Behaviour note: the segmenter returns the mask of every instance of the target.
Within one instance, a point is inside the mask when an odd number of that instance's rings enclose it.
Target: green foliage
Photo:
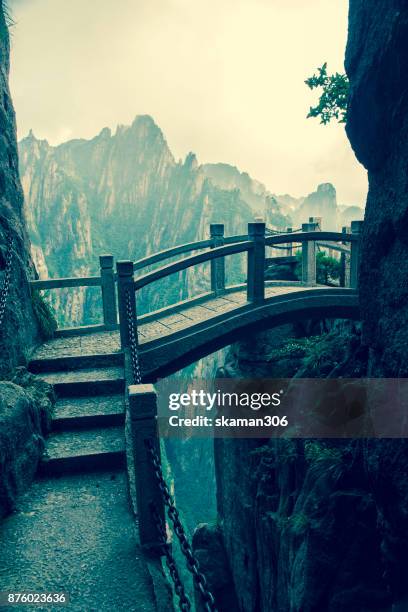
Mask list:
[[[303,361],[303,372],[304,377],[326,377],[337,365],[343,361],[347,353],[348,339],[348,334],[341,335],[334,331],[323,335],[312,337],[308,347],[308,351]]]
[[[342,453],[340,449],[328,446],[324,443],[315,441],[306,441],[304,447],[305,458],[307,462],[312,463],[329,460],[333,462],[341,461],[342,457]]]
[[[33,290],[32,295],[32,307],[38,321],[42,337],[45,339],[51,338],[57,328],[57,323],[48,303],[45,301],[38,290]]]
[[[332,257],[327,256],[325,253],[321,251],[317,253],[316,260],[316,268],[317,282],[321,284],[329,284],[331,281],[338,280],[340,276],[340,261]]]
[[[305,80],[305,83],[311,90],[321,88],[322,92],[317,105],[310,108],[307,118],[314,117],[320,117],[321,124],[328,124],[333,118],[340,123],[346,123],[347,119],[347,110],[349,94],[349,82],[346,74],[337,73],[330,75],[327,74],[327,63],[325,63],[318,69],[318,73]]]
[[[322,251],[318,251],[316,257],[316,279],[318,284],[328,284],[339,279],[340,277],[341,268],[340,261],[327,255]],[[297,280],[301,280],[302,272],[301,252],[298,252],[296,256],[298,261],[296,267],[295,272]]]

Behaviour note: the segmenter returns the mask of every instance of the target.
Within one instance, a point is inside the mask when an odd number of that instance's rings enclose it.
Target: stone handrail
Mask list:
[[[52,279],[36,280],[31,280],[30,284],[33,289],[42,290],[52,289],[59,288],[76,287],[93,286],[101,286],[101,276],[91,276],[89,277],[72,277]]]
[[[134,271],[139,270],[150,265],[154,264],[177,255],[209,247],[213,244],[211,239],[205,239],[207,240],[198,241],[184,244],[169,248],[143,258],[134,262]]]
[[[137,322],[135,292],[140,289],[170,275],[208,261],[211,261],[211,291],[216,296],[225,292],[225,256],[244,252],[248,252],[247,273],[247,302],[263,302],[265,294],[265,248],[277,245],[289,245],[295,243],[302,245],[302,284],[309,285],[316,285],[316,244],[327,242],[350,243],[350,255],[343,253],[341,257],[349,257],[350,267],[347,284],[353,287],[357,287],[358,273],[359,243],[361,227],[361,222],[353,222],[351,233],[341,232],[323,232],[315,222],[302,225],[302,232],[288,232],[280,234],[266,234],[265,222],[248,223],[248,235],[224,238],[224,224],[211,224],[210,238],[211,248],[202,253],[193,255],[163,266],[151,272],[134,279],[134,263],[129,261],[117,262],[118,293],[121,342],[122,348],[129,345],[129,333],[128,308],[133,311],[133,320]],[[159,254],[155,261],[180,253],[205,247],[206,242],[201,241],[167,250]],[[144,266],[148,260],[152,264],[152,257],[144,259]]]
[[[269,236],[265,239],[265,244],[268,246],[273,246],[277,244],[298,243],[313,241],[320,242],[324,241],[333,242],[357,242],[359,238],[358,234],[348,234],[339,232],[315,231],[309,231],[311,230],[298,233],[294,236],[292,233],[280,234]]]
[[[113,256],[109,254],[99,256],[100,270],[100,276],[78,277],[62,278],[56,279],[30,280],[30,287],[35,290],[43,290],[73,287],[80,287],[101,286],[103,313],[103,328],[108,330],[117,328],[118,323],[117,318],[116,291],[115,285],[116,281],[116,276],[113,269]],[[94,331],[94,326],[90,326],[89,330]],[[87,330],[86,326],[83,331]]]
[[[151,272],[137,278],[134,282],[134,289],[138,290],[160,279],[183,270],[208,261],[230,255],[247,251],[253,248],[253,241],[246,241],[214,248],[205,252],[185,258],[161,267]]]
[[[225,256],[248,252],[247,271],[247,299],[254,302],[264,300],[264,291],[265,247],[287,250],[290,257],[293,248],[301,248],[302,258],[302,283],[308,285],[316,285],[316,245],[341,251],[342,265],[341,286],[357,287],[358,274],[359,242],[362,222],[352,222],[351,233],[343,227],[343,232],[328,232],[319,230],[316,222],[303,224],[301,232],[295,232],[288,228],[285,233],[266,233],[266,228],[263,222],[248,223],[248,234],[224,237],[224,224],[210,224],[210,239],[178,245],[148,256],[135,262],[129,261],[117,262],[117,273],[113,272],[113,255],[100,255],[100,276],[95,276],[32,280],[30,284],[33,289],[42,290],[75,287],[101,286],[104,325],[84,327],[60,331],[67,333],[76,330],[80,332],[95,331],[96,327],[104,329],[116,329],[118,325],[116,294],[116,282],[119,306],[119,326],[121,330],[121,338],[128,333],[122,330],[122,324],[126,319],[123,302],[124,291],[130,289],[135,310],[135,291],[170,275],[208,261],[211,266],[211,291],[214,296],[221,295],[226,291],[225,278]],[[135,279],[134,272],[169,258],[205,249],[203,252],[188,256],[162,266]],[[350,243],[350,247],[346,247],[344,243]]]

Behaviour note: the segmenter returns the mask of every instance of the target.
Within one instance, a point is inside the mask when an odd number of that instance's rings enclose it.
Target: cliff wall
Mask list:
[[[18,363],[23,363],[29,351],[38,339],[38,325],[34,311],[28,279],[33,277],[35,273],[30,254],[30,246],[23,214],[23,195],[19,179],[15,116],[8,84],[9,64],[9,37],[2,4],[0,8],[0,283],[2,283],[6,261],[7,243],[9,237],[13,238],[13,258],[10,291],[7,303],[3,325],[0,331],[0,375],[5,373]]]
[[[37,314],[42,310],[41,300],[32,297],[28,281],[36,275],[30,254],[30,246],[23,213],[23,195],[19,178],[15,118],[8,85],[9,59],[9,38],[3,3],[0,1],[0,291],[3,283],[9,238],[13,239],[13,246],[10,289],[7,299],[3,322],[0,326],[0,518],[14,508],[17,496],[24,491],[34,476],[39,458],[43,451],[43,437],[48,429],[53,397],[49,384],[34,381],[24,368],[16,366],[25,362],[35,344],[40,341],[40,326]]]
[[[364,341],[370,348],[370,371],[373,376],[406,376],[408,372],[408,355],[405,348],[408,340],[408,174],[406,170],[408,159],[408,91],[406,86],[408,70],[408,6],[403,0],[392,0],[382,3],[372,1],[350,0],[349,35],[346,56],[346,68],[350,80],[351,94],[348,113],[347,132],[357,157],[368,170],[369,185],[362,245],[361,290],[361,305],[364,324]]]

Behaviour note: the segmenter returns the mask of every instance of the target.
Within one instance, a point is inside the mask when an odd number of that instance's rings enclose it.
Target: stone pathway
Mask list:
[[[3,521],[0,527],[0,590],[52,592],[67,592],[71,602],[65,607],[49,606],[15,606],[11,609],[23,612],[30,610],[64,610],[75,612],[119,611],[152,612],[157,610],[152,580],[138,542],[137,526],[130,512],[126,491],[125,472],[107,469],[103,472],[85,473],[37,480],[24,497],[20,499],[18,511]]]
[[[130,509],[125,468],[124,419],[124,371],[115,358],[111,366],[82,368],[78,360],[70,361],[71,370],[59,371],[61,364],[57,364],[54,371],[41,372],[40,376],[54,386],[58,398],[52,423],[52,431],[46,443],[46,453],[40,465],[38,478],[19,501],[17,511],[0,523],[0,591],[67,592],[71,602],[66,606],[13,606],[13,610],[66,610],[74,612],[120,611],[151,612],[172,610],[158,565],[143,555],[138,539],[137,525]],[[155,599],[159,591],[160,605]],[[11,610],[0,606],[0,610]],[[163,608],[163,589],[165,604]]]

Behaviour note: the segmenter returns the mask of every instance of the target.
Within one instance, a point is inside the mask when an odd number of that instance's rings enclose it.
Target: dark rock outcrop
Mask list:
[[[350,0],[349,33],[346,57],[346,67],[350,82],[350,101],[348,113],[347,133],[358,158],[368,170],[369,185],[362,245],[362,259],[360,283],[364,341],[371,349],[371,373],[375,376],[406,376],[408,372],[408,355],[406,349],[408,338],[408,218],[408,94],[407,84],[408,66],[408,6],[404,0],[395,0],[379,3],[372,1]]]
[[[26,490],[34,476],[44,448],[44,436],[48,433],[54,397],[52,387],[41,380],[37,380],[23,368],[18,368],[12,382],[6,382],[0,383],[0,518],[7,514],[14,509],[17,497]]]
[[[192,540],[192,545],[201,570],[205,576],[210,590],[217,602],[217,606],[222,610],[237,610],[237,603],[228,561],[223,543],[221,530],[218,526],[214,526],[206,524],[199,524],[194,532]],[[204,612],[204,607],[198,592],[196,594],[196,608],[197,612]]]
[[[3,282],[9,238],[13,239],[13,248],[10,286],[3,321],[0,327],[0,378],[10,377],[12,382],[0,381],[0,517],[12,510],[17,496],[24,491],[33,477],[43,450],[43,437],[47,431],[52,402],[50,387],[44,383],[34,382],[32,377],[24,368],[16,366],[25,362],[35,344],[40,340],[42,328],[48,325],[48,313],[39,295],[32,295],[28,281],[36,274],[31,258],[29,241],[23,211],[23,195],[19,179],[15,117],[8,85],[9,57],[9,38],[4,12],[4,4],[0,1],[0,290]]]

